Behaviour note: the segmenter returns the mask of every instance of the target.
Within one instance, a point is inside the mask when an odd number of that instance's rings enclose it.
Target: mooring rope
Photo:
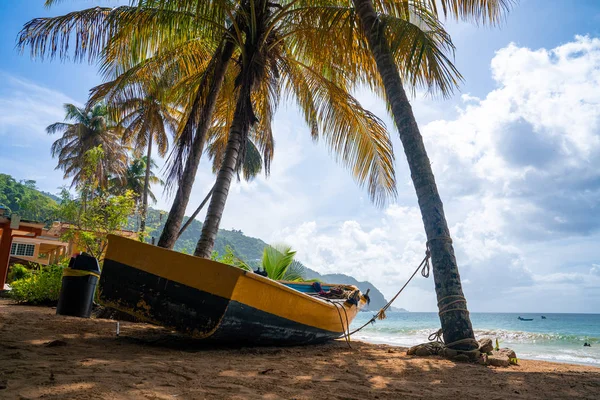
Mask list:
[[[350,336],[356,333],[361,330],[368,325],[372,323],[377,319],[385,319],[385,312],[402,292],[405,288],[415,276],[419,270],[421,270],[421,274],[424,278],[428,278],[430,273],[430,267],[429,260],[431,256],[428,246],[427,247],[426,254],[424,258],[407,281],[391,300],[374,315],[370,320],[360,327],[349,333],[348,336]]]
[[[322,301],[323,300],[330,303],[335,307],[339,317],[342,329],[342,335],[344,338],[349,348],[353,348],[350,344],[350,335],[348,334],[349,328],[349,321],[346,309],[343,305],[326,298],[322,298]],[[344,325],[343,319],[340,311],[340,307],[342,309],[345,315],[346,323],[346,325]]]

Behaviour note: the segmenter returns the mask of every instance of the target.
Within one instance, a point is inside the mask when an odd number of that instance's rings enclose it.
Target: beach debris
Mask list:
[[[59,347],[66,346],[67,344],[67,342],[62,340],[55,340],[45,343],[45,346],[48,347]]]
[[[517,364],[517,358],[516,354],[512,349],[508,348],[500,348],[502,349],[492,351],[487,357],[489,365],[500,367],[507,367],[511,364]]]
[[[494,350],[494,346],[492,340],[489,338],[483,338],[478,341],[480,346],[480,351],[483,353],[489,353]]]
[[[493,354],[492,355],[488,355],[487,362],[488,360],[488,364],[493,366],[500,367],[507,367],[511,364],[509,358],[501,355],[497,355]]]
[[[263,375],[267,374],[274,371],[274,369],[272,368],[268,368],[268,369],[258,372]]]
[[[408,349],[407,355],[414,355],[419,357],[423,357],[440,354],[442,347],[435,342],[431,342],[429,343],[425,343],[414,346]]]
[[[489,365],[488,354],[482,352],[479,357],[478,362],[481,365]]]

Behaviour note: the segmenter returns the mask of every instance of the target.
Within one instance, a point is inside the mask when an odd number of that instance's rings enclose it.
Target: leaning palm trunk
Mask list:
[[[199,257],[210,258],[218,232],[221,218],[223,214],[230,186],[238,167],[238,162],[242,146],[246,139],[251,124],[255,122],[255,117],[252,110],[251,97],[251,92],[253,84],[253,79],[250,73],[246,72],[240,87],[232,122],[229,132],[229,136],[222,164],[218,173],[204,223],[202,227],[201,236],[197,244],[194,255]]]
[[[142,202],[142,212],[140,226],[140,232],[144,234],[146,223],[148,204],[149,182],[151,170],[151,159],[152,145],[153,135],[150,131],[148,141],[148,146],[146,164],[146,169],[145,174],[143,195]]]
[[[240,97],[237,102],[236,109],[230,132],[223,163],[218,173],[217,178],[207,212],[206,218],[202,228],[201,237],[197,244],[194,255],[199,257],[210,258],[218,232],[221,218],[223,214],[230,186],[236,172],[238,159],[244,137],[247,133],[249,124],[245,121],[246,117],[241,109],[240,104],[247,100],[242,98],[240,91]]]
[[[401,139],[417,195],[431,255],[436,292],[444,341],[448,344],[461,341],[457,348],[470,349],[474,335],[461,284],[460,278],[448,227],[445,217],[442,203],[435,182],[429,159],[410,104],[403,87],[399,72],[393,58],[384,32],[385,28],[378,18],[371,0],[353,0],[353,2],[385,88],[385,92]]]
[[[223,83],[228,64],[232,56],[235,47],[233,43],[227,41],[214,57],[215,63],[207,94],[203,101],[202,109],[200,114],[198,127],[194,136],[191,150],[186,162],[185,168],[182,174],[174,200],[159,241],[158,246],[170,249],[173,248],[178,238],[180,229],[188,203],[191,192],[204,147],[205,138],[210,125],[218,94]],[[203,88],[202,83],[197,96],[201,96]]]

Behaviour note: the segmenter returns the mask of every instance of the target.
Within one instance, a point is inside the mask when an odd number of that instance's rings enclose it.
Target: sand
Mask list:
[[[115,336],[116,321],[102,319],[84,319],[56,316],[53,308],[14,305],[7,300],[0,300],[0,399],[312,399],[392,399],[409,398],[502,399],[511,398],[534,399],[569,398],[600,399],[600,368],[574,365],[522,360],[519,366],[500,368],[453,362],[436,357],[418,358],[407,356],[404,348],[353,342],[350,350],[343,340],[317,346],[279,348],[221,348],[207,347],[158,327],[140,323],[120,322],[120,337]]]

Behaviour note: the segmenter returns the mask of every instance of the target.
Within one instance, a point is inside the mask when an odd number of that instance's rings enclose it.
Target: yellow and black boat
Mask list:
[[[268,345],[286,345],[316,343],[341,337],[348,331],[348,327],[358,312],[368,300],[355,286],[322,284],[320,293],[311,283],[279,282],[236,267],[180,253],[121,237],[111,235],[101,275],[99,294],[100,302],[143,320],[177,330],[197,338],[217,342]],[[338,299],[326,298],[332,292],[345,293],[345,298]]]

